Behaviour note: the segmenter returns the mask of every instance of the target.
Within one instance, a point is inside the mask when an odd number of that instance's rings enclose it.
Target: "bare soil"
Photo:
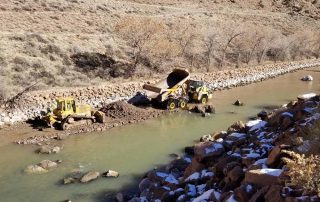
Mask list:
[[[0,130],[0,139],[1,140],[0,146],[8,144],[10,142],[15,142],[19,144],[48,144],[54,140],[61,140],[65,138],[70,135],[74,135],[86,132],[98,132],[108,130],[108,129],[125,125],[135,123],[154,118],[158,117],[163,114],[168,112],[165,110],[155,109],[150,107],[140,108],[123,101],[119,101],[107,105],[100,110],[106,113],[106,122],[102,124],[100,123],[94,123],[93,125],[85,126],[81,126],[64,131],[62,131],[44,127],[44,126],[34,121],[31,121],[30,124],[25,123],[16,125]]]

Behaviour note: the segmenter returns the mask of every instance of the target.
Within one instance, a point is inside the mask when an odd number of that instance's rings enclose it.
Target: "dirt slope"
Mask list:
[[[117,24],[128,17],[141,21],[148,19],[152,19],[166,26],[169,34],[177,30],[192,29],[197,37],[204,38],[214,30],[227,30],[236,27],[245,28],[250,25],[259,26],[261,30],[273,28],[286,36],[301,31],[306,32],[319,30],[320,26],[319,17],[319,1],[298,1],[294,4],[289,1],[260,1],[256,0],[246,1],[207,0],[195,1],[166,0],[162,1],[130,0],[63,0],[9,0],[0,2],[0,85],[5,86],[1,93],[7,96],[20,89],[38,81],[37,89],[41,89],[53,86],[80,86],[110,81],[117,77],[147,77],[162,69],[169,68],[176,65],[187,66],[193,65],[200,61],[206,61],[203,57],[196,54],[204,54],[202,40],[196,40],[193,54],[194,61],[188,64],[188,57],[180,57],[180,53],[175,55],[167,54],[168,49],[175,49],[174,44],[151,44],[159,52],[154,53],[151,58],[159,58],[158,65],[151,64],[145,57],[141,65],[137,67],[131,66],[134,52],[125,39],[115,31]],[[79,66],[75,59],[87,52],[90,53],[84,66]],[[203,62],[194,67],[198,71],[202,71]],[[98,63],[94,62],[100,54],[105,54]],[[181,36],[183,40],[187,36]]]

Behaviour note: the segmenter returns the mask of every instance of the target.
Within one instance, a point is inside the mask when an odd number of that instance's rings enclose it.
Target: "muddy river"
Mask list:
[[[30,201],[34,202],[51,201],[62,201],[68,199],[75,201],[100,201],[105,194],[126,188],[132,184],[148,170],[170,161],[170,153],[181,154],[184,146],[191,145],[203,135],[216,131],[225,130],[229,125],[238,120],[247,120],[249,116],[253,116],[263,109],[270,109],[295,99],[298,94],[311,92],[320,93],[320,67],[289,74],[264,82],[236,88],[215,93],[213,101],[216,107],[216,114],[203,118],[199,115],[186,113],[171,114],[167,116],[137,124],[116,128],[104,132],[87,135],[72,136],[63,142],[64,148],[61,153],[48,156],[34,153],[36,146],[6,145],[0,147],[0,201]],[[120,177],[115,179],[103,178],[88,184],[60,185],[61,181],[69,172],[78,168],[84,171],[92,170],[103,171],[109,169],[120,171]],[[46,174],[40,175],[27,175],[23,173],[23,169],[30,164],[35,164],[44,159],[56,160],[60,158],[64,162],[56,169]],[[307,73],[315,77],[313,82],[303,82],[299,79]],[[242,107],[236,107],[231,104],[238,98],[246,104]]]

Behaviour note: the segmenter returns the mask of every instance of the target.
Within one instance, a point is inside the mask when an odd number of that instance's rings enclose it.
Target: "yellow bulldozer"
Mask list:
[[[86,104],[82,105],[77,105],[77,104],[74,98],[69,97],[67,98],[60,98],[56,99],[56,105],[53,109],[49,108],[47,114],[43,118],[50,127],[56,126],[62,130],[66,130],[76,126],[85,125],[90,125],[95,122],[104,123],[105,121],[105,114],[102,112],[94,109],[89,105]]]

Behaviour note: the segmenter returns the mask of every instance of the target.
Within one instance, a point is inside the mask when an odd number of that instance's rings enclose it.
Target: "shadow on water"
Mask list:
[[[281,106],[277,105],[255,105],[254,107],[258,109],[271,111],[275,109],[277,109]],[[289,100],[288,102],[290,102]]]

